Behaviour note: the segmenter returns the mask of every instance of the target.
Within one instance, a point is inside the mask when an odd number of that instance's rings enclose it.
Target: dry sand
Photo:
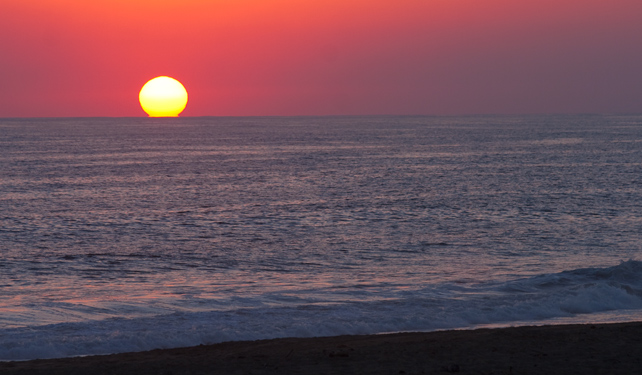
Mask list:
[[[294,338],[240,342],[232,342],[196,347],[87,357],[0,363],[0,374],[93,374],[145,375],[212,374],[475,374],[642,374],[642,322],[614,324],[548,326],[448,331],[424,333],[405,333],[381,335],[347,336],[316,338]]]

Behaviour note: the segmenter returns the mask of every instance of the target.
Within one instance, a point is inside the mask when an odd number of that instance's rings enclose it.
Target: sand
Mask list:
[[[613,324],[544,326],[393,334],[312,338],[293,338],[225,343],[195,347],[87,357],[0,363],[0,374],[117,374],[121,375],[236,374],[492,374],[642,374],[642,322]]]

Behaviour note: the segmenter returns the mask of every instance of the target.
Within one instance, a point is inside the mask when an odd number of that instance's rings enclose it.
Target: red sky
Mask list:
[[[0,5],[0,117],[81,116],[146,116],[138,104],[138,92],[144,83],[155,76],[168,75],[182,81],[189,93],[189,102],[182,116],[226,115],[438,114],[535,113],[642,113],[642,0],[87,0],[1,0]]]

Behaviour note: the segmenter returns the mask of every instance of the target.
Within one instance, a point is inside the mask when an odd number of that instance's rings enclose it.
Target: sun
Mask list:
[[[159,76],[148,81],[141,89],[139,95],[139,99],[142,109],[151,117],[177,117],[183,111],[186,106],[188,98],[187,92],[184,86],[177,80],[173,78],[165,76]]]

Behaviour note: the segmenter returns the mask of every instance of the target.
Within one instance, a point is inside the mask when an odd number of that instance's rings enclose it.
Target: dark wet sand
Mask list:
[[[278,339],[246,342],[232,342],[196,347],[89,357],[0,363],[0,374],[120,374],[124,375],[233,374],[473,374],[642,374],[642,322],[613,324],[549,326],[411,333],[381,335]]]

